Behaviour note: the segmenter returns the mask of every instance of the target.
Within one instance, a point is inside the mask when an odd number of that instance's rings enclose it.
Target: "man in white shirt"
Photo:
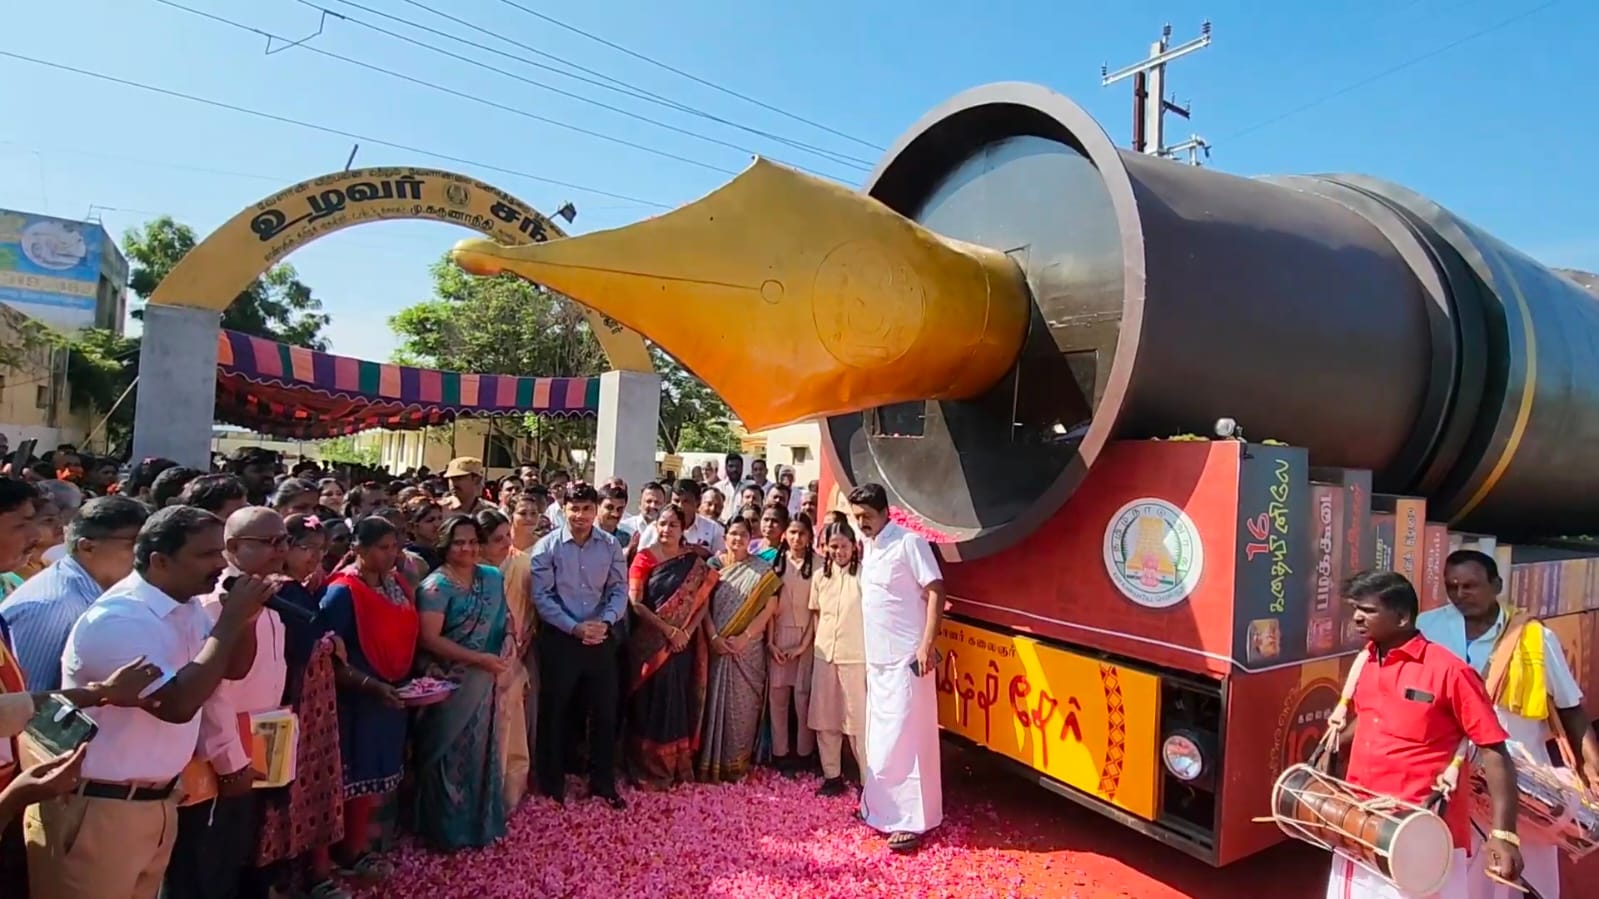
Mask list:
[[[649,525],[653,524],[667,503],[666,489],[657,481],[649,481],[642,486],[640,494],[640,512],[622,519],[621,526],[632,534],[642,534]]]
[[[773,485],[767,477],[767,462],[762,458],[755,458],[750,463],[750,481],[760,488],[763,496]]]
[[[176,839],[177,778],[196,751],[200,729],[199,710],[224,676],[243,677],[255,655],[254,618],[275,589],[256,577],[242,577],[229,593],[215,624],[193,597],[208,592],[223,569],[223,523],[208,511],[176,505],[154,513],[139,532],[134,549],[134,574],[110,589],[73,627],[62,658],[62,684],[69,688],[106,679],[114,670],[141,657],[163,670],[141,708],[99,708],[88,711],[99,729],[84,758],[81,784],[73,794],[28,808],[24,823],[32,895],[54,899],[156,899]]]
[[[683,541],[685,545],[702,547],[712,555],[723,552],[725,531],[722,525],[697,513],[702,491],[701,485],[690,479],[678,480],[674,487],[673,503],[682,513],[687,522],[684,528]],[[639,540],[638,549],[643,550],[658,542],[658,533],[655,525],[651,524],[644,531]]]
[[[724,508],[733,505],[739,489],[744,469],[744,462],[742,454],[731,452],[726,454],[723,466],[724,476],[711,486],[724,496]]]
[[[1419,615],[1417,625],[1425,637],[1466,661],[1481,674],[1485,674],[1496,646],[1509,621],[1509,615],[1498,599],[1503,587],[1495,558],[1476,550],[1457,550],[1446,559],[1445,582],[1451,604]],[[1582,694],[1555,633],[1540,624],[1528,624],[1541,630],[1546,691],[1567,734],[1573,735],[1573,750],[1581,754],[1584,775],[1590,784],[1599,785],[1599,743],[1582,708]],[[1509,697],[1493,697],[1499,719],[1511,739],[1542,765],[1550,764],[1547,745],[1551,735],[1545,718],[1528,718],[1506,707]],[[1559,892],[1559,849],[1525,837],[1521,850],[1524,863],[1523,878],[1546,899],[1557,899]],[[1485,853],[1474,853],[1469,886],[1471,899],[1507,899],[1521,895],[1488,879],[1483,870]]]
[[[889,521],[886,490],[879,484],[864,484],[849,493],[850,512],[863,538],[860,572],[861,606],[867,674],[867,720],[861,815],[866,824],[890,836],[889,849],[911,853],[920,845],[921,836],[942,823],[942,804],[935,648],[944,602],[941,571],[927,540]]]
[[[550,522],[553,530],[559,530],[566,525],[565,515],[563,505],[570,478],[564,470],[557,469],[550,474],[547,485],[551,501],[544,511],[545,516]]]
[[[276,611],[266,608],[254,619],[255,654],[248,672],[239,680],[224,680],[202,707],[197,764],[208,765],[216,777],[217,795],[214,800],[185,805],[178,812],[178,836],[165,878],[167,899],[228,899],[241,894],[241,877],[250,868],[258,833],[250,750],[240,736],[239,715],[280,708],[287,676],[284,623]],[[220,618],[227,582],[244,573],[270,581],[281,574],[287,555],[288,536],[282,517],[266,507],[245,507],[226,519],[224,556],[228,564],[214,589],[198,601],[213,623]]]

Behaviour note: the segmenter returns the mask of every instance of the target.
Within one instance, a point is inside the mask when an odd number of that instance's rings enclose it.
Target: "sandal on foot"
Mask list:
[[[339,886],[331,879],[315,884],[302,894],[303,899],[353,899],[353,894]]]
[[[892,851],[902,853],[908,853],[916,851],[920,845],[921,839],[919,835],[907,832],[900,832],[892,835],[888,841],[888,848]]]
[[[372,852],[365,852],[347,866],[341,866],[339,873],[347,877],[370,883],[379,882],[388,878],[393,874],[393,865]]]
[[[841,777],[825,779],[816,791],[816,795],[824,797],[834,797],[842,795],[846,792],[846,785]]]

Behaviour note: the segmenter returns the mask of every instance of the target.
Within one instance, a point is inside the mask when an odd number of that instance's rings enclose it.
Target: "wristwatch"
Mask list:
[[[1490,832],[1490,839],[1496,839],[1519,848],[1521,845],[1520,837],[1515,833],[1506,830],[1496,829]]]

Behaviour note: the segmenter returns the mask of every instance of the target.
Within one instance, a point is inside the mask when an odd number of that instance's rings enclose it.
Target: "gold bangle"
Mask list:
[[[1518,848],[1522,845],[1519,836],[1515,833],[1510,831],[1499,829],[1491,830],[1490,839],[1496,839]]]

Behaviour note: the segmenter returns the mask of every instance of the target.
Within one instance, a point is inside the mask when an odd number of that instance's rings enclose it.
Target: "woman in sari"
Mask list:
[[[711,563],[719,570],[719,581],[711,597],[709,613],[705,616],[701,627],[711,651],[703,731],[696,764],[696,779],[708,782],[736,781],[749,773],[766,699],[766,652],[764,636],[767,621],[774,612],[780,581],[769,565],[749,554],[750,528],[741,518],[729,524],[725,537],[727,550]]]
[[[317,615],[322,588],[327,524],[319,516],[294,514],[284,520],[290,542],[283,573],[291,580],[280,588],[278,597],[313,616],[305,619],[285,615],[284,657],[287,667],[284,698],[297,714],[300,728],[294,779],[283,789],[262,792],[260,806],[261,823],[255,861],[256,868],[284,862],[281,880],[309,899],[348,899],[349,894],[334,883],[331,849],[344,835],[342,768],[335,681],[342,646]]]
[[[537,617],[531,606],[531,578],[529,555],[513,547],[512,524],[503,512],[495,508],[483,508],[475,516],[479,529],[485,536],[482,552],[484,562],[498,567],[501,574],[507,615],[507,648],[503,654],[509,663],[509,671],[502,677],[497,697],[497,713],[500,718],[500,755],[504,780],[505,808],[513,811],[527,792],[531,770],[530,747],[526,718],[526,706],[529,681],[526,667],[520,662],[531,639],[532,625]]]
[[[412,586],[420,585],[420,578],[426,576],[439,567],[442,561],[436,548],[444,515],[442,507],[437,500],[425,495],[408,500],[403,507],[406,531],[408,539],[404,547],[405,553],[413,561],[409,572],[420,575]]]
[[[648,789],[665,789],[693,779],[708,672],[707,642],[697,635],[719,575],[683,543],[683,513],[673,505],[663,510],[655,523],[659,541],[635,555],[629,571],[629,597],[636,620],[626,646],[628,705],[627,762],[630,778]]]
[[[522,628],[523,649],[519,657],[527,685],[526,698],[523,707],[527,744],[531,752],[537,745],[538,701],[540,686],[536,636],[539,624],[538,614],[531,606],[532,581],[530,564],[533,546],[553,529],[545,512],[548,502],[547,492],[539,490],[524,490],[513,504],[511,514],[511,537],[512,551],[501,568],[507,596],[515,594],[524,598],[527,604],[526,621]],[[529,781],[534,776],[529,762]]]
[[[344,806],[344,835],[335,855],[349,875],[370,882],[388,877],[393,868],[371,851],[371,824],[380,802],[399,785],[403,768],[408,715],[395,689],[409,674],[417,644],[419,621],[409,585],[393,569],[401,551],[397,531],[387,519],[372,515],[358,522],[354,530],[354,561],[332,576],[320,603],[324,623],[344,643],[347,661],[335,670]]]
[[[417,777],[413,822],[419,835],[433,848],[446,851],[488,845],[504,835],[507,816],[498,731],[504,724],[497,712],[498,682],[511,668],[503,654],[511,645],[506,639],[508,616],[499,569],[480,563],[480,531],[470,515],[451,515],[439,530],[440,567],[425,579],[417,597],[421,618],[420,647],[426,655],[429,675],[453,679],[459,686],[443,702],[424,708],[418,716],[413,748]]]

